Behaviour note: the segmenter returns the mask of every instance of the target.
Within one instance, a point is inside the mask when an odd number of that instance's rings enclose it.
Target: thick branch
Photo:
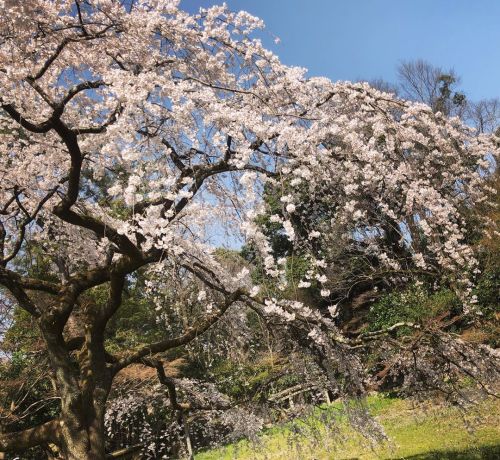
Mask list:
[[[118,274],[112,273],[110,281],[110,289],[109,296],[108,300],[103,308],[102,315],[104,320],[103,327],[107,322],[115,313],[121,305],[122,301],[122,297],[124,284],[125,280],[125,274]]]
[[[35,124],[29,121],[25,118],[16,110],[12,104],[2,104],[0,107],[6,112],[10,115],[10,117],[20,124],[24,128],[31,132],[36,133],[46,133],[52,129],[54,125],[54,117],[52,117],[40,124]]]
[[[60,217],[59,214],[64,214],[76,201],[78,197],[80,185],[80,179],[83,157],[78,142],[76,134],[72,131],[61,121],[57,120],[54,124],[54,129],[60,137],[63,142],[66,146],[70,154],[71,164],[69,173],[68,188],[66,195],[60,204],[55,208],[54,212]]]
[[[6,271],[4,268],[0,268],[0,284],[4,285],[11,293],[19,304],[19,306],[32,315],[32,316],[39,317],[40,313],[33,302],[29,297],[19,282],[17,282],[17,276],[11,276],[10,274],[15,272]],[[18,276],[20,275],[14,274]]]
[[[43,76],[50,66],[57,58],[63,50],[71,41],[69,38],[64,38],[61,42],[57,47],[53,54],[46,60],[44,64],[36,74],[31,77],[32,80],[38,80]]]
[[[276,173],[266,169],[257,165],[248,164],[241,168],[228,163],[229,155],[236,153],[228,148],[223,159],[213,164],[201,164],[190,167],[188,167],[182,163],[180,155],[176,152],[171,144],[166,139],[162,139],[162,143],[171,150],[171,158],[174,163],[181,170],[181,174],[174,189],[174,193],[180,191],[184,186],[182,180],[192,174],[193,182],[189,190],[194,196],[201,187],[206,179],[214,175],[228,172],[245,171],[245,170],[254,171],[270,177],[277,177]],[[136,213],[140,214],[148,207],[154,205],[164,205],[163,213],[172,208],[174,201],[166,198],[160,198],[154,201],[144,201],[135,206]],[[190,202],[191,198],[183,198],[175,204],[175,215],[183,210],[186,205]],[[262,145],[261,141],[252,144],[251,148],[256,150]],[[154,137],[154,135],[142,130],[138,133],[150,137]]]
[[[120,251],[134,258],[141,258],[141,253],[137,247],[131,242],[129,238],[124,235],[120,234],[114,229],[92,216],[80,214],[73,211],[66,207],[63,202],[54,209],[54,213],[60,218],[66,222],[93,231],[98,238],[106,237],[118,247]]]
[[[23,450],[43,444],[50,443],[58,443],[58,420],[52,420],[42,425],[22,431],[10,433],[0,433],[0,451],[16,451]]]
[[[59,293],[61,286],[55,283],[43,280],[35,279],[37,278],[24,277],[17,273],[6,268],[0,267],[0,284],[5,284],[1,281],[8,278],[24,289],[45,292],[51,294],[57,295]]]

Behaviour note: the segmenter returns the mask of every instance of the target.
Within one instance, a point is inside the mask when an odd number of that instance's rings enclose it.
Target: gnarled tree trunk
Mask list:
[[[95,306],[88,308],[81,319],[85,329],[82,349],[78,353],[77,364],[71,357],[61,331],[54,332],[54,323],[44,316],[39,323],[46,342],[49,356],[54,372],[57,389],[61,399],[61,412],[59,417],[58,438],[58,444],[67,460],[101,460],[105,458],[105,436],[104,419],[106,404],[112,382],[113,374],[111,367],[107,365],[104,344],[104,323],[103,318],[99,316],[99,309]]]

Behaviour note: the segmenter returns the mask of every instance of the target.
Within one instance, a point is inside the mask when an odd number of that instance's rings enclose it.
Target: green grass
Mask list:
[[[495,400],[484,401],[473,410],[468,410],[466,417],[456,408],[433,406],[415,408],[407,401],[374,395],[367,400],[370,412],[383,427],[390,441],[378,446],[370,446],[368,441],[349,427],[341,405],[336,403],[316,409],[314,415],[309,417],[263,431],[256,441],[243,440],[225,447],[200,453],[195,456],[195,460],[271,460],[390,459],[428,460],[433,459],[467,460],[472,459],[500,460],[500,403]]]

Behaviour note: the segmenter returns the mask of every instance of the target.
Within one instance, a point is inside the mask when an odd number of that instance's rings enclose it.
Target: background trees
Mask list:
[[[476,129],[478,133],[495,132],[500,124],[500,108],[498,98],[476,101],[471,100],[460,88],[460,76],[452,69],[446,70],[420,59],[413,61],[404,61],[397,67],[397,75],[398,79],[396,83],[392,83],[379,79],[370,81],[371,85],[377,89],[399,95],[404,98],[424,103],[431,107],[433,111],[442,113],[448,116],[458,116],[465,122]]]
[[[443,379],[433,369],[458,359],[450,374],[463,370],[480,381],[498,372],[491,349],[469,347],[447,335],[443,323],[429,329],[411,322],[393,324],[380,331],[347,331],[336,321],[338,304],[354,302],[353,287],[373,290],[381,285],[397,286],[421,275],[458,293],[460,315],[474,311],[472,280],[478,264],[466,235],[467,213],[488,200],[485,179],[498,149],[496,136],[473,134],[466,125],[424,105],[402,100],[364,84],[333,83],[323,78],[306,79],[303,70],[284,66],[251,35],[262,23],[246,13],[214,7],[191,16],[179,10],[176,2],[157,0],[134,2],[66,0],[56,3],[41,0],[30,4],[4,1],[0,18],[0,133],[1,278],[3,302],[19,330],[36,325],[32,336],[22,337],[6,352],[9,362],[24,343],[30,356],[10,378],[23,377],[34,355],[39,363],[40,381],[24,393],[40,408],[21,424],[16,406],[0,437],[0,449],[13,451],[36,446],[65,459],[101,459],[120,442],[119,433],[105,429],[110,394],[115,408],[120,405],[119,383],[139,365],[153,370],[168,395],[171,417],[184,429],[176,433],[189,445],[186,415],[225,408],[232,403],[197,381],[183,391],[166,371],[166,363],[178,359],[179,349],[187,349],[193,375],[210,378],[208,362],[226,366],[239,353],[224,354],[239,339],[240,356],[253,354],[256,340],[264,338],[268,360],[261,346],[250,365],[265,372],[248,388],[249,374],[230,371],[231,379],[248,387],[225,390],[239,398],[259,395],[259,389],[284,376],[280,369],[297,356],[294,378],[307,377],[330,391],[360,398],[369,386],[363,357],[371,342],[403,327],[418,330],[423,359],[413,370],[435,383]],[[253,267],[217,247],[227,234],[230,242],[248,241],[260,262],[260,279],[252,278]],[[143,412],[150,390],[140,382],[138,411],[153,420],[155,413]],[[316,307],[300,290],[316,286],[323,301]],[[400,346],[402,369],[412,369],[407,343]],[[442,98],[450,98],[452,80],[444,79],[439,89]],[[195,394],[212,393],[205,402],[191,402]],[[275,225],[266,235],[259,218]],[[210,329],[211,340],[192,342]],[[337,266],[348,267],[336,280]],[[46,405],[36,392],[44,392]]]

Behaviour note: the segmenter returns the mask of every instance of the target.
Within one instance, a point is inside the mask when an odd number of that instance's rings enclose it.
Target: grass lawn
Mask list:
[[[483,459],[500,460],[500,403],[496,400],[483,401],[475,410],[470,410],[464,419],[457,408],[433,406],[415,408],[407,401],[380,396],[374,396],[367,399],[371,414],[382,424],[391,441],[371,448],[368,442],[348,426],[341,405],[336,403],[316,409],[316,415],[263,431],[256,442],[245,440],[217,449],[200,453],[195,456],[195,460],[229,460],[233,459],[246,460],[278,460],[377,459],[409,459],[416,460],[445,459],[454,460]]]

